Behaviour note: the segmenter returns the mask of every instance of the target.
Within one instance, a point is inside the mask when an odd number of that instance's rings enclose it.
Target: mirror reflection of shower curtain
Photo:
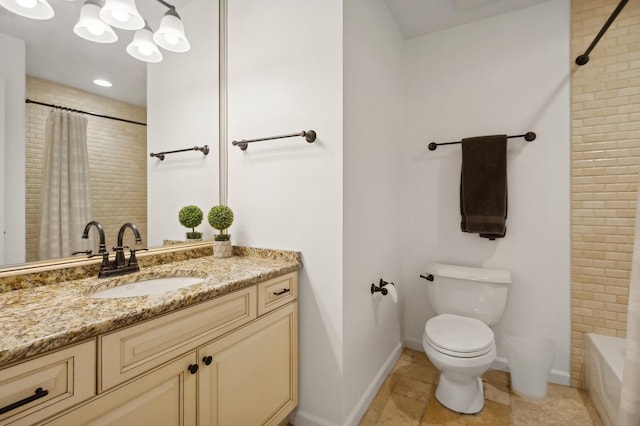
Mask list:
[[[39,246],[39,259],[43,260],[70,256],[73,251],[86,249],[91,247],[88,241],[81,238],[84,227],[92,218],[91,194],[87,142],[87,118],[81,114],[52,108],[47,119],[45,134],[45,157],[41,198],[41,210]]]

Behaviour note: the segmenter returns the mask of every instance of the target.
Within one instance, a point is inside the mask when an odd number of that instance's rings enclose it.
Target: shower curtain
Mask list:
[[[85,249],[91,247],[87,241],[81,239],[84,227],[92,218],[91,197],[87,143],[87,118],[83,115],[68,111],[52,109],[47,117],[45,139],[45,161],[41,199],[41,210],[39,245],[39,259],[44,260],[71,256],[72,251]]]
[[[616,426],[640,426],[640,196],[639,194],[636,214],[635,233],[629,294],[626,345],[623,372],[622,388]]]

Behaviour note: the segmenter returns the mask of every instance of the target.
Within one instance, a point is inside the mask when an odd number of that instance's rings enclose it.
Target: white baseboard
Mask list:
[[[399,342],[378,372],[364,393],[347,418],[344,424],[346,426],[358,425],[358,424],[364,415],[387,377],[397,362],[401,355],[404,347],[401,341]]]
[[[402,342],[399,342],[377,373],[357,403],[344,423],[345,426],[357,425],[366,412],[378,391],[402,354],[403,346]],[[325,419],[299,409],[290,416],[291,423],[296,426],[334,426],[336,425]]]
[[[405,339],[404,343],[407,348],[418,351],[423,352],[424,352],[424,349],[422,345],[422,340],[420,339],[415,339],[407,338],[409,339]]]
[[[290,415],[290,421],[292,425],[299,426],[335,426],[334,424],[322,418],[309,413],[299,409]]]

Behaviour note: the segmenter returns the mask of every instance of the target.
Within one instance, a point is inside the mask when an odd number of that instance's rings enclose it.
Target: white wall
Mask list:
[[[310,144],[300,137],[250,144],[246,153],[235,147],[229,146],[229,205],[235,212],[235,221],[231,228],[233,244],[302,251],[304,265],[299,274],[300,403],[293,422],[298,426],[308,424],[339,424],[342,417],[341,379],[343,367],[342,220],[343,201],[342,178],[343,147],[342,82],[342,1],[276,0],[266,2],[251,0],[233,0],[228,3],[229,53],[229,141],[292,133],[312,129],[318,133],[317,142]]]
[[[419,349],[424,324],[433,314],[426,293],[427,281],[418,278],[428,263],[436,261],[511,270],[513,279],[506,311],[501,321],[495,328],[500,357],[505,357],[501,342],[502,333],[550,338],[557,344],[554,381],[568,383],[570,330],[569,115],[569,0],[554,0],[536,6],[446,30],[407,42],[408,126],[413,136],[406,139],[404,165],[407,172],[404,198],[405,240],[402,282],[407,285],[405,325],[407,344]],[[528,144],[521,139],[509,141],[508,160],[509,207],[506,238],[491,241],[460,231],[459,197],[460,145],[440,147],[434,152],[426,150],[429,141],[443,142],[459,140],[463,137],[502,133],[521,134],[528,131],[537,132],[537,140]]]
[[[4,108],[4,125],[0,131],[5,136],[4,147],[0,161],[0,176],[2,180],[1,184],[4,188],[4,199],[0,205],[4,212],[4,227],[0,232],[4,231],[4,259],[0,259],[0,264],[25,263],[25,124],[25,45],[23,41],[0,33],[0,79],[4,80],[5,85]]]
[[[400,208],[402,192],[402,146],[406,139],[406,106],[404,86],[405,62],[403,52],[404,40],[382,0],[352,0],[344,2],[344,231],[344,276],[343,283],[344,305],[344,357],[343,394],[345,424],[357,424],[400,354],[402,347],[402,317],[401,306],[405,288],[400,276],[401,255],[400,251],[401,235],[399,230],[404,214]],[[401,299],[399,304],[393,304],[390,296],[384,297],[379,293],[371,297],[370,283],[378,283],[380,278],[395,283]]]
[[[149,153],[174,150],[206,145],[211,149],[207,157],[196,150],[167,155],[164,161],[148,157],[147,175],[149,247],[162,245],[163,239],[184,240],[186,232],[191,230],[181,226],[178,221],[178,212],[182,207],[192,204],[199,206],[204,212],[204,222],[195,230],[203,232],[203,238],[212,238],[215,232],[207,222],[207,213],[211,207],[218,204],[218,51],[218,1],[198,0],[181,9],[179,13],[185,25],[186,32],[191,44],[191,51],[184,53],[174,53],[163,51],[164,60],[157,64],[149,64],[147,84],[148,101],[147,118],[148,122],[147,147]]]

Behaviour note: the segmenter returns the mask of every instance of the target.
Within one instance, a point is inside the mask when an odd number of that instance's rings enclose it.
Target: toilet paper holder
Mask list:
[[[377,292],[381,292],[383,296],[388,294],[388,290],[384,287],[390,284],[396,286],[394,285],[396,284],[387,282],[382,279],[380,279],[379,286],[376,286],[373,282],[371,285],[371,294],[373,294]]]

